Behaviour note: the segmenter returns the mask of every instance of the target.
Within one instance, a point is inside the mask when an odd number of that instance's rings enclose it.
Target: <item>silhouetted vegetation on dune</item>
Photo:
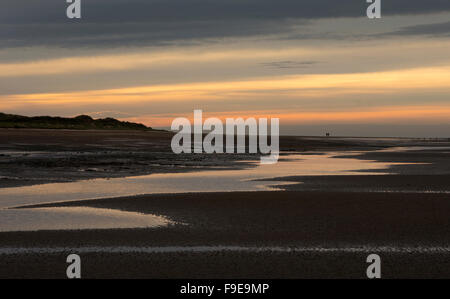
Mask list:
[[[82,115],[72,118],[56,117],[44,116],[30,117],[10,114],[0,113],[0,128],[29,128],[52,129],[73,129],[86,130],[90,129],[111,130],[151,130],[153,129],[142,124],[120,121],[114,118],[94,119],[91,117],[86,115]]]

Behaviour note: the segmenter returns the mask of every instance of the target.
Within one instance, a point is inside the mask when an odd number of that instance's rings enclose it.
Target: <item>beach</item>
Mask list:
[[[87,178],[70,175],[76,167],[85,167],[86,159],[73,162],[73,169],[65,169],[66,176],[53,186],[65,186],[57,192],[50,190],[37,199],[33,197],[25,204],[11,199],[36,189],[20,188],[45,188],[31,179],[40,176],[43,183],[52,182],[53,171],[61,171],[53,165],[51,155],[45,156],[49,166],[27,167],[27,175],[16,178],[14,184],[2,183],[2,196],[3,212],[28,212],[87,209],[128,213],[132,215],[161,217],[165,222],[154,227],[102,228],[79,229],[75,223],[73,229],[49,229],[0,232],[0,278],[66,278],[66,256],[74,252],[82,258],[83,278],[260,278],[264,279],[293,278],[366,278],[367,256],[374,253],[381,256],[383,278],[450,278],[450,226],[449,143],[445,140],[389,139],[335,139],[300,137],[281,137],[281,146],[284,151],[279,167],[282,171],[273,173],[271,169],[261,172],[250,156],[216,157],[202,157],[202,168],[179,167],[165,168],[161,175],[156,168],[134,174],[145,175],[142,184],[151,184],[156,176],[158,184],[174,174],[183,180],[188,176],[204,183],[203,190],[223,190],[211,192],[182,192],[190,187],[183,186],[172,192],[76,199],[75,188]],[[73,153],[77,147],[80,158],[104,148],[104,140],[111,142],[111,136],[96,138],[97,150],[87,141],[75,134],[84,136],[83,132],[73,132],[71,145],[59,132],[54,132],[58,138],[50,140],[37,139],[33,147],[21,145],[19,140],[4,142],[4,151],[31,149],[36,152],[38,144],[48,144],[39,150],[47,152],[51,142],[56,152]],[[233,191],[233,179],[215,187],[216,181],[206,181],[209,171],[219,178],[231,177],[241,181],[240,172],[250,179],[251,190]],[[120,178],[131,175],[125,171],[107,179],[103,170],[92,176],[101,183],[114,182],[124,187],[120,194],[134,193],[127,180]],[[147,164],[152,164],[167,148],[163,137],[160,149],[146,153]],[[125,155],[128,142],[120,141],[121,132],[111,147]],[[128,159],[139,161],[146,147],[142,144],[139,150],[127,151]],[[150,134],[131,138],[158,140]],[[8,155],[9,167],[19,164],[22,158],[12,161]],[[318,164],[327,175],[316,174]],[[110,159],[120,161],[123,157],[106,155]],[[233,166],[225,169],[217,161]],[[94,188],[98,181],[89,181]],[[291,175],[298,172],[311,175]],[[271,172],[275,177],[265,178]]]
[[[163,215],[178,223],[164,228],[142,229],[70,231],[50,231],[2,233],[2,248],[65,248],[62,252],[38,253],[0,254],[4,266],[0,270],[1,277],[65,277],[63,257],[80,249],[84,264],[84,276],[93,278],[120,277],[151,278],[365,278],[365,258],[371,253],[376,253],[386,259],[383,274],[388,278],[415,278],[450,277],[450,219],[450,203],[448,194],[407,194],[302,192],[253,192],[249,193],[229,193],[162,195],[109,199],[67,203],[57,206],[84,206],[116,209]]]

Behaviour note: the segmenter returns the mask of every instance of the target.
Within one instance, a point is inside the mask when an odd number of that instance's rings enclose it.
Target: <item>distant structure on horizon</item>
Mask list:
[[[330,137],[330,133],[327,132],[326,135],[326,137]]]

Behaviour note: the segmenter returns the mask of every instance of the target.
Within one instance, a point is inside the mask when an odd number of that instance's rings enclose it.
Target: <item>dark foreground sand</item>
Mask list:
[[[179,223],[165,228],[79,231],[54,231],[0,233],[0,247],[68,247],[68,253],[0,255],[0,277],[65,277],[65,256],[80,247],[131,246],[140,248],[144,247],[193,246],[238,246],[263,247],[276,246],[302,248],[369,248],[363,252],[322,252],[318,251],[298,252],[230,252],[224,251],[195,253],[191,252],[159,253],[82,253],[83,277],[152,278],[365,278],[366,258],[369,253],[379,253],[383,262],[383,278],[450,278],[450,194],[361,193],[288,191],[284,192],[267,192],[159,195],[65,203],[58,206],[84,206],[108,208],[163,215]],[[400,252],[382,249],[386,247],[404,250]]]

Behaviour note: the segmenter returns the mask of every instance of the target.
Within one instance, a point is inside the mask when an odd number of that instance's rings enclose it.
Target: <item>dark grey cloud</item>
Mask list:
[[[397,31],[385,34],[388,35],[404,35],[402,36],[411,35],[420,35],[437,36],[435,37],[444,36],[450,36],[450,20],[449,22],[429,24],[416,25],[412,26],[405,27]]]
[[[1,0],[0,5],[0,48],[22,46],[46,45],[68,47],[78,47],[82,46],[93,47],[104,46],[108,47],[145,44],[149,45],[210,38],[219,38],[287,33],[291,30],[293,22],[306,22],[320,18],[359,17],[364,16],[368,4],[363,0],[184,0],[82,0],[82,20],[70,20],[65,17],[66,2],[62,0]],[[417,14],[450,11],[450,0],[383,0],[383,16],[399,14]]]
[[[94,23],[64,24],[34,24],[2,25],[2,31],[0,31],[0,47],[15,47],[35,45],[46,46],[75,47],[115,47],[161,45],[169,45],[175,43],[197,43],[203,39],[218,39],[230,37],[241,37],[276,34],[291,31],[292,22],[288,20],[275,21],[271,20],[253,20],[243,19],[231,22],[223,20],[207,21],[201,20],[197,21],[175,22],[161,22],[151,21],[147,22],[111,23]]]
[[[90,22],[101,23],[143,21],[155,20],[171,22],[176,22],[182,20],[203,20],[255,18],[273,19],[288,18],[311,18],[354,17],[363,15],[368,4],[362,0],[227,0],[82,0],[83,12],[83,18]],[[65,1],[57,0],[2,0],[0,15],[1,23],[52,23],[56,21],[62,22],[66,21],[64,13],[66,5]],[[439,12],[450,10],[450,2],[446,0],[383,0],[383,15]]]

